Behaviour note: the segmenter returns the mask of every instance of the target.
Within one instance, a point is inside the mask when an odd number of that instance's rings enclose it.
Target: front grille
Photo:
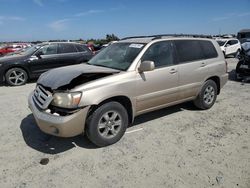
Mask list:
[[[37,85],[37,86],[34,92],[33,98],[36,104],[42,109],[46,109],[49,105],[53,99],[52,93],[43,88],[41,85]]]

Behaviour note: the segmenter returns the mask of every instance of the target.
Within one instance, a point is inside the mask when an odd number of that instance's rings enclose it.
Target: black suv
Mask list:
[[[44,72],[50,69],[64,66],[78,64],[89,61],[92,58],[93,54],[86,46],[81,44],[76,43],[56,42],[51,43],[45,43],[34,46],[24,51],[21,51],[11,55],[0,58],[0,82],[6,81],[10,85],[15,86],[22,85],[26,83],[28,79],[32,79],[37,78]]]

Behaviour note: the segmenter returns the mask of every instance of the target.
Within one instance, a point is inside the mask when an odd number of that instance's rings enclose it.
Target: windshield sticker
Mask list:
[[[130,44],[129,47],[134,48],[142,48],[143,46],[143,44]]]

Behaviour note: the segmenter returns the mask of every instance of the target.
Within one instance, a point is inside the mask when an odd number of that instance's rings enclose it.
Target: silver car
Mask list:
[[[187,101],[193,101],[197,107],[204,110],[212,107],[221,89],[226,83],[228,79],[227,66],[224,56],[219,46],[216,41],[206,38],[158,36],[160,37],[148,37],[128,38],[115,43],[102,50],[86,64],[74,65],[61,68],[53,69],[41,75],[37,83],[35,90],[29,95],[29,106],[32,111],[38,125],[43,132],[53,135],[64,137],[70,137],[85,133],[90,140],[95,144],[99,146],[104,146],[112,144],[118,141],[123,135],[128,125],[133,123],[135,117],[141,114],[170,106]]]

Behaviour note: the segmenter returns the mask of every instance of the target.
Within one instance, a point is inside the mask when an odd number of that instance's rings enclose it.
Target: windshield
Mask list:
[[[224,45],[226,41],[217,41],[217,43],[221,46],[223,46]]]
[[[146,44],[132,43],[115,43],[102,50],[94,57],[88,62],[88,64],[116,69],[124,71],[127,70],[137,56]]]

